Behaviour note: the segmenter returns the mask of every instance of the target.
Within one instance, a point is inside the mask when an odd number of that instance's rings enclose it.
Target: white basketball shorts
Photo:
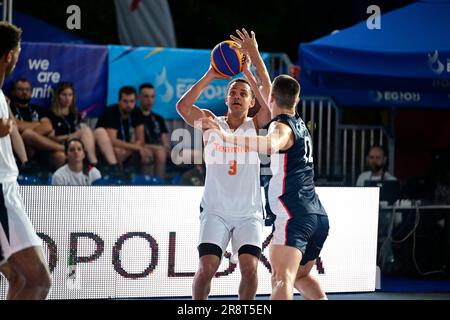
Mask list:
[[[22,198],[19,192],[19,187],[16,181],[0,183],[2,189],[2,193],[0,193],[0,265],[5,263],[11,255],[26,248],[34,246],[42,246],[42,241],[37,235],[33,227],[29,218],[26,214]]]

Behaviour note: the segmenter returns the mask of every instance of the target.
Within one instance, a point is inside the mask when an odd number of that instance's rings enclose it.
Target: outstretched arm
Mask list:
[[[289,126],[280,122],[273,122],[270,126],[267,135],[263,136],[240,136],[233,134],[231,134],[223,130],[214,119],[208,118],[202,118],[202,125],[203,129],[210,129],[221,137],[224,142],[236,145],[255,152],[266,154],[272,154],[277,152],[280,150],[287,150],[293,145],[294,141],[293,133]]]
[[[194,123],[204,117],[214,117],[214,114],[210,111],[205,109],[201,109],[195,105],[195,103],[211,82],[216,79],[222,79],[210,66],[208,70],[199,81],[194,84],[180,99],[177,103],[176,107],[177,111],[180,115],[185,121],[185,122],[194,127]]]

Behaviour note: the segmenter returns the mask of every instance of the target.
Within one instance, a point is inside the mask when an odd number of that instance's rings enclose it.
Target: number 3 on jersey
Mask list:
[[[308,135],[304,137],[305,149],[305,153],[304,158],[307,164],[308,163],[313,163],[312,150],[312,143],[311,139],[309,135]]]
[[[229,164],[229,169],[228,174],[231,175],[236,175],[237,171],[237,161],[235,160],[231,160],[227,163]]]

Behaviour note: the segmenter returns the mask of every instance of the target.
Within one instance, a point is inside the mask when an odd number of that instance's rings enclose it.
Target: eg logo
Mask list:
[[[445,69],[444,64],[440,61],[439,60],[439,54],[437,50],[435,50],[433,54],[428,53],[428,64],[433,73],[437,74],[441,74],[444,70]]]
[[[174,89],[172,85],[167,81],[167,72],[165,67],[163,67],[161,72],[160,74],[156,76],[156,80],[155,82],[156,88],[163,86],[163,90],[156,90],[160,93],[159,97],[162,101],[166,103],[172,100],[174,93]]]

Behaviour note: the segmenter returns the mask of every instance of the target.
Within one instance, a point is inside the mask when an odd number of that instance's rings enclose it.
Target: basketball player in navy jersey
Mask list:
[[[224,141],[254,151],[271,155],[271,170],[273,175],[268,186],[268,199],[271,211],[276,215],[273,237],[270,248],[270,261],[272,268],[272,299],[292,299],[294,286],[305,299],[327,299],[317,280],[310,273],[327,237],[329,227],[327,214],[315,192],[311,138],[303,121],[296,115],[295,108],[299,100],[300,86],[294,78],[286,75],[279,75],[274,80],[267,100],[272,114],[272,119],[267,125],[268,131],[266,136],[249,136],[242,139],[221,129],[213,118],[202,118],[203,129],[212,129],[220,134]]]
[[[260,162],[257,152],[250,152],[246,149],[228,144],[212,136],[204,136],[206,173],[205,186],[201,206],[199,246],[199,266],[194,278],[193,287],[193,299],[206,299],[211,289],[211,280],[217,271],[227,245],[231,241],[234,253],[238,253],[239,268],[242,276],[239,288],[239,299],[254,299],[258,284],[257,270],[263,239],[263,213],[260,182]],[[217,117],[210,110],[198,108],[195,103],[213,80],[223,79],[211,66],[203,77],[188,90],[177,103],[177,111],[187,123],[193,126],[202,118],[209,117],[216,119],[219,126],[228,132],[238,135],[251,135],[256,137],[257,133],[270,119],[270,112],[267,107],[261,108],[253,118],[248,117],[248,110],[255,105],[255,96],[248,81],[244,79],[234,79],[229,83],[225,101],[228,108],[227,116]],[[253,59],[255,68],[265,75],[265,81],[270,83],[267,70],[258,52]],[[245,61],[244,74],[251,73],[249,67],[249,59]],[[253,36],[253,45],[256,45],[256,40]]]

